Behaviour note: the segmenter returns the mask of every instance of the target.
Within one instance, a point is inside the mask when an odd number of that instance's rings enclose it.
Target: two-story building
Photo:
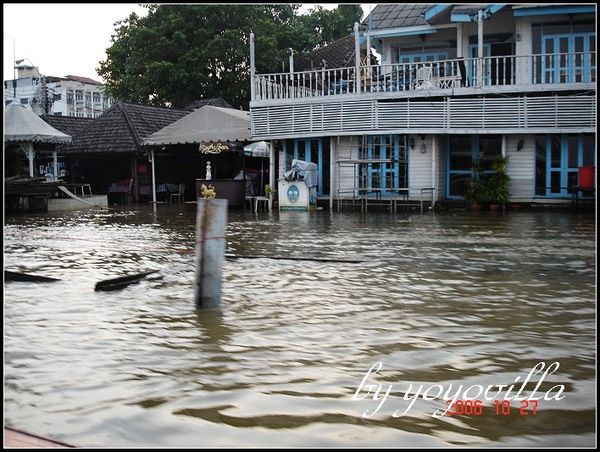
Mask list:
[[[509,157],[510,201],[522,203],[571,203],[574,189],[580,198],[594,197],[596,154],[596,4],[508,4],[490,5],[444,4],[437,5],[379,4],[361,24],[355,24],[351,36],[355,50],[348,52],[348,37],[340,41],[338,58],[327,59],[336,43],[313,57],[308,65],[290,64],[289,72],[257,74],[253,65],[253,35],[251,41],[251,95],[250,108],[253,139],[273,142],[272,164],[275,170],[270,184],[283,177],[295,159],[318,164],[318,202],[335,209],[347,203],[387,203],[394,209],[398,201],[441,200],[463,200],[474,164],[483,168],[483,173],[492,173],[491,163],[496,156]]]

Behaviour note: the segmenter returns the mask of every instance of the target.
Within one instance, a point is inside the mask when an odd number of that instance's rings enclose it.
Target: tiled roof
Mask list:
[[[378,4],[364,20],[363,25],[372,30],[378,30],[391,28],[427,25],[423,18],[423,12],[432,5],[420,4]],[[327,46],[310,53],[294,59],[294,71],[308,71],[321,68],[324,60],[327,68],[335,68],[353,66],[355,62],[355,41],[353,33]],[[361,50],[361,55],[365,56],[365,51]]]
[[[370,15],[362,23],[372,30],[376,30],[405,27],[421,26],[427,24],[423,18],[423,12],[433,5],[431,4],[379,4],[372,10]]]
[[[92,122],[85,130],[73,137],[73,141],[65,150],[66,154],[83,153],[131,153],[143,151],[142,139],[190,113],[188,110],[174,109],[144,105],[128,102],[119,101],[103,114]]]
[[[91,124],[94,120],[94,118],[84,118],[68,116],[52,115],[43,115],[41,118],[56,129],[72,137],[79,133]]]
[[[305,55],[303,55],[294,59],[294,71],[308,71],[321,68],[324,60],[326,63],[326,67],[331,68],[344,67],[348,65],[349,58],[353,56],[354,48],[354,38],[351,34],[322,48]]]
[[[62,79],[64,79],[68,81],[74,81],[92,85],[102,85],[102,83],[92,79],[86,77],[71,75],[67,75],[67,76]]]
[[[206,105],[217,107],[226,108],[235,108],[230,104],[226,101],[220,97],[216,98],[206,99],[197,100],[185,107],[185,110],[189,110],[191,111],[196,110]]]
[[[310,53],[294,59],[294,71],[308,71],[322,68],[323,61],[326,61],[326,68],[335,68],[346,67],[354,65],[355,57],[355,40],[353,35],[349,35],[329,45]],[[363,50],[362,54],[366,53]]]

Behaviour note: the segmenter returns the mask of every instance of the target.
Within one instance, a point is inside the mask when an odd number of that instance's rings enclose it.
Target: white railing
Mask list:
[[[254,89],[254,101],[265,100],[286,100],[326,96],[371,93],[394,93],[410,91],[417,95],[420,90],[445,90],[450,89],[507,85],[524,85],[596,83],[596,52],[586,53],[551,54],[520,56],[505,56],[457,59],[411,63],[360,66],[358,72],[355,67],[349,67],[290,73],[258,74],[253,77]]]

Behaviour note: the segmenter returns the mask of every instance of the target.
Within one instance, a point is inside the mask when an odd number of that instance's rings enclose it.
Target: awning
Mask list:
[[[65,134],[56,129],[46,122],[29,108],[19,103],[12,102],[5,107],[4,121],[4,142],[43,143],[70,143],[72,139],[71,135]]]
[[[180,119],[143,139],[143,144],[157,146],[175,144],[197,144],[213,142],[233,142],[238,141],[243,142],[251,139],[251,131],[250,112],[228,108],[216,107],[207,105],[194,111]]]

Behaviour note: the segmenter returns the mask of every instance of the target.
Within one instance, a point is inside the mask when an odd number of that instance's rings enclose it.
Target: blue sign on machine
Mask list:
[[[300,192],[299,188],[295,185],[290,185],[288,188],[287,193],[287,197],[290,202],[294,203],[298,201],[299,199]]]

